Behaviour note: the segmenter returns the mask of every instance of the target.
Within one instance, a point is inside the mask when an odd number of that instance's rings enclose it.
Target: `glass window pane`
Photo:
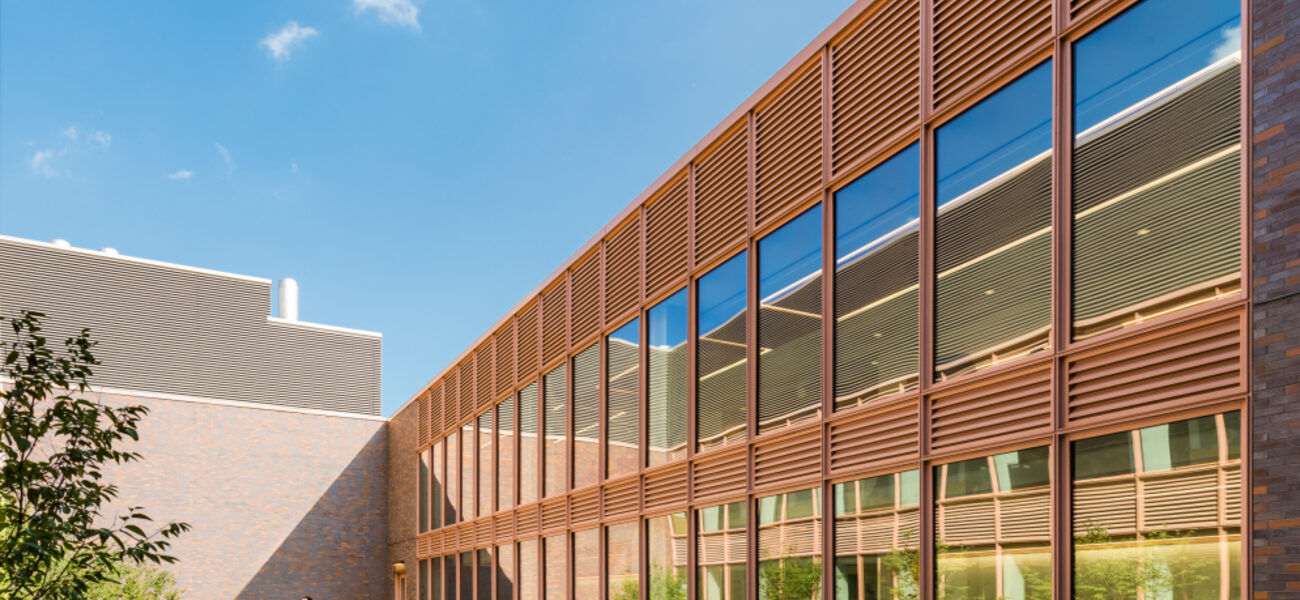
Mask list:
[[[515,399],[513,395],[501,401],[497,406],[498,423],[497,458],[497,494],[500,509],[508,509],[514,507],[515,497],[515,459],[516,445],[514,432],[515,428]]]
[[[476,439],[474,429],[474,421],[470,420],[461,430],[461,495],[462,521],[474,520],[476,507],[475,500],[476,483],[475,474],[476,468],[475,455]]]
[[[747,439],[747,410],[747,334],[746,317],[747,295],[747,253],[741,252],[699,279],[697,286],[697,326],[699,334],[697,342],[697,426],[698,452]]]
[[[462,552],[460,555],[459,596],[460,600],[474,600],[474,596],[473,592],[474,588],[474,552]]]
[[[447,448],[446,466],[447,476],[446,494],[447,492],[446,525],[452,525],[462,520],[460,513],[460,490],[459,486],[460,462],[460,446],[458,432],[453,432],[446,438]]]
[[[621,524],[607,527],[606,555],[609,587],[609,600],[638,600],[640,596],[639,579],[640,557],[637,522]]]
[[[568,419],[567,404],[567,374],[565,365],[560,365],[544,376],[545,474],[544,496],[548,497],[566,492]]]
[[[1072,443],[1073,474],[1072,494],[1074,596],[1090,598],[1240,598],[1241,497],[1239,493],[1222,493],[1225,480],[1229,489],[1237,489],[1242,479],[1240,458],[1229,459],[1221,443],[1226,443],[1226,416],[1235,412],[1124,432],[1141,443],[1141,459],[1127,473],[1088,478],[1079,476],[1099,470],[1085,466],[1112,460],[1116,443],[1093,443],[1085,439]],[[1149,441],[1153,449],[1154,466],[1147,463]],[[1202,462],[1196,452],[1212,453],[1214,457]],[[1195,437],[1207,436],[1202,446]]]
[[[477,590],[476,597],[480,600],[493,600],[492,587],[494,576],[494,570],[493,561],[491,553],[488,549],[481,549],[477,551]]]
[[[573,537],[574,550],[573,597],[578,600],[598,600],[600,592],[599,530],[595,528],[574,532]]]
[[[492,514],[493,486],[495,479],[493,465],[493,457],[495,452],[494,441],[496,434],[494,428],[494,410],[490,409],[478,417],[478,512],[480,516]]]
[[[515,568],[514,546],[510,544],[497,546],[496,596],[497,600],[513,600],[513,596],[517,583]]]
[[[544,600],[565,600],[568,568],[566,540],[567,535],[562,534],[543,538],[544,549],[545,589]]]
[[[821,417],[821,308],[822,210],[819,204],[792,220],[758,242],[758,290],[760,309],[758,317],[758,434]]]
[[[443,447],[443,443],[440,439],[432,448],[432,486],[430,492],[432,506],[430,524],[432,529],[439,529],[442,525],[442,515],[445,502],[446,504]]]
[[[1073,461],[1073,475],[1075,480],[1099,478],[1133,473],[1134,466],[1132,448],[1131,435],[1128,431],[1076,441],[1073,445],[1074,450]]]
[[[520,474],[519,489],[519,504],[525,504],[537,501],[539,488],[538,460],[539,450],[538,427],[539,409],[538,386],[536,382],[532,382],[519,392],[519,441],[520,447],[519,470]]]
[[[811,599],[819,597],[821,586],[821,548],[820,487],[777,495],[786,497],[786,515],[777,514],[774,518],[761,518],[759,523],[757,557],[758,561],[758,597],[765,598]],[[761,510],[765,498],[759,500]]]
[[[936,467],[935,548],[936,596],[944,598],[978,598],[1014,600],[1050,600],[1052,596],[1051,532],[1050,453],[1048,446],[1004,453]]]
[[[1234,411],[1223,415],[1227,448],[1227,453],[1226,458],[1231,459],[1240,459],[1241,447],[1240,411]]]
[[[917,388],[919,363],[919,320],[918,313],[920,148],[914,144],[862,176],[835,194],[836,260],[835,287],[835,409],[851,407]]]
[[[891,600],[918,597],[918,575],[919,505],[903,503],[903,498],[919,496],[918,480],[915,476],[903,477],[903,473],[892,473],[834,485],[836,495],[851,499],[853,489],[862,489],[862,506],[857,507],[851,502],[837,502],[835,509],[835,599]],[[906,473],[916,474],[915,470]]]
[[[607,351],[607,462],[608,477],[613,478],[637,472],[639,464],[640,374],[639,319],[634,319],[608,336],[606,343]]]
[[[520,591],[519,600],[539,600],[541,575],[540,560],[537,540],[526,540],[519,543],[519,555]]]
[[[427,569],[428,577],[426,588],[427,588],[430,600],[442,600],[443,596],[443,590],[441,560],[436,558],[425,561]]]
[[[686,344],[688,311],[686,290],[683,289],[650,309],[647,316],[649,364],[647,369],[649,400],[648,414],[649,424],[649,467],[684,458],[686,438],[687,348]]]
[[[1051,160],[1052,66],[1048,60],[942,126],[936,131],[937,199],[935,258],[935,377],[939,380],[993,365],[1048,348],[1051,309]]]
[[[447,600],[456,600],[458,597],[457,579],[458,565],[458,555],[452,554],[443,557],[443,566],[444,598]]]
[[[422,533],[429,530],[429,508],[430,450],[426,450],[419,453],[418,476],[417,486],[418,492],[418,501],[419,505],[418,509],[419,531]]]
[[[745,514],[746,502],[741,501],[698,509],[697,565],[697,597],[713,600],[745,600],[745,581],[727,581],[736,566],[743,567],[746,563],[748,551]]]
[[[593,343],[573,358],[574,381],[573,436],[573,487],[576,489],[599,483],[600,372],[599,346]]]
[[[688,581],[687,572],[687,547],[688,541],[685,530],[673,526],[676,521],[685,522],[686,516],[684,512],[647,519],[649,576],[649,596],[651,600],[681,600],[686,598]]]
[[[1241,120],[1240,57],[1241,35],[1240,3],[1229,0],[1144,0],[1074,44],[1075,133],[1073,162],[1074,334],[1078,340],[1240,291],[1240,182]]]

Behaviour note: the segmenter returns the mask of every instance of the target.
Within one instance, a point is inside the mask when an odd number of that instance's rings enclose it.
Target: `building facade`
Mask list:
[[[1295,326],[1300,286],[1300,117],[1295,32],[1300,6],[1283,0],[863,0],[849,10],[392,418],[389,561],[403,564],[400,592],[421,600],[823,599],[1300,598],[1300,445],[1300,330]]]

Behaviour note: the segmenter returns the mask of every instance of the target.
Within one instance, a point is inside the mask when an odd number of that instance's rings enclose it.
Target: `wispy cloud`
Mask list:
[[[60,131],[60,135],[68,139],[73,141],[77,140],[78,136],[78,130],[76,126],[71,125]]]
[[[278,31],[267,36],[260,41],[260,45],[265,46],[276,60],[283,61],[289,59],[291,49],[300,45],[308,38],[318,35],[318,31],[312,27],[303,27],[294,21],[290,21]]]
[[[376,12],[381,21],[392,25],[409,27],[418,32],[422,31],[418,18],[419,8],[410,0],[353,0],[356,15],[371,10]]]
[[[1226,28],[1220,32],[1220,43],[1216,46],[1212,52],[1213,56],[1212,60],[1217,61],[1227,57],[1240,53],[1242,44],[1241,26],[1239,24],[1233,27]]]
[[[232,158],[230,153],[226,147],[219,143],[214,143],[217,150],[221,155],[227,168],[228,177],[233,175],[233,171],[235,170],[236,166]]]
[[[173,180],[189,181],[194,176],[194,172],[190,170],[181,170],[164,176],[166,179]]]
[[[38,150],[31,158],[29,163],[32,174],[43,176],[47,178],[54,178],[61,175],[52,163],[53,159],[63,153],[62,151],[56,151],[52,149]]]
[[[104,131],[100,130],[96,130],[96,131],[86,136],[87,142],[93,143],[105,148],[109,147],[111,144],[111,135]]]

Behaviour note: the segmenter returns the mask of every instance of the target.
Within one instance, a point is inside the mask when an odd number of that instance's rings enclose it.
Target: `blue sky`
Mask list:
[[[389,414],[472,342],[851,4],[850,0],[705,0],[510,2],[446,0],[324,0],[273,2],[66,2],[59,0],[7,0],[0,4],[0,233],[36,239],[66,238],[79,247],[112,246],[129,255],[271,278],[295,277],[301,286],[301,319],[384,333],[383,413]]]

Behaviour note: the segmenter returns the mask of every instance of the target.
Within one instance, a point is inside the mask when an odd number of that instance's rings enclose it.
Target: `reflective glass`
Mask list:
[[[599,345],[593,344],[577,354],[572,360],[574,381],[573,410],[573,487],[576,489],[599,483],[600,435],[600,368]]]
[[[537,540],[526,540],[520,542],[518,546],[519,557],[520,589],[519,600],[537,600],[541,599],[540,590],[541,572],[540,559]]]
[[[495,452],[494,442],[496,435],[494,427],[494,410],[490,409],[478,417],[478,512],[480,516],[492,514],[493,510],[493,487],[495,480],[493,466],[493,459]]]
[[[606,527],[606,545],[607,575],[609,590],[608,594],[609,600],[636,600],[640,597],[639,580],[640,551],[637,527],[635,522]]]
[[[445,503],[445,484],[443,448],[443,441],[439,440],[432,448],[432,482],[430,492],[431,502],[430,529],[439,529],[442,525],[442,516]]]
[[[740,501],[727,504],[701,508],[697,512],[697,598],[701,600],[746,600],[747,533],[746,502]]]
[[[498,427],[497,452],[497,495],[500,509],[508,509],[513,507],[515,502],[515,455],[516,451],[515,422],[515,399],[513,395],[501,401],[497,406]]]
[[[821,487],[764,497],[759,500],[760,511],[758,517],[758,597],[765,598],[811,599],[820,597],[821,581]]]
[[[1048,60],[943,125],[936,131],[937,211],[935,227],[935,375],[938,380],[987,367],[1048,348],[1051,312],[1052,66]]]
[[[821,314],[822,210],[818,204],[758,241],[758,289],[759,303],[758,326],[758,434],[821,417]]]
[[[447,446],[446,469],[447,480],[446,489],[446,514],[445,521],[448,526],[463,520],[460,513],[460,489],[459,485],[460,463],[460,445],[458,432],[452,432],[446,439]]]
[[[647,519],[647,547],[649,567],[649,596],[651,600],[680,600],[686,597],[688,589],[687,552],[688,545],[686,513],[681,512]]]
[[[476,597],[479,600],[493,600],[492,586],[494,577],[494,568],[492,555],[489,549],[479,549],[477,552],[477,563],[476,567],[477,575],[477,590]]]
[[[607,422],[606,426],[607,444],[607,477],[613,478],[637,472],[639,464],[640,376],[639,319],[633,319],[608,336],[606,341],[607,355]]]
[[[545,450],[544,496],[548,497],[565,493],[567,486],[567,463],[568,413],[567,372],[563,364],[544,375],[544,408]]]
[[[418,490],[419,531],[422,533],[429,530],[429,506],[430,502],[429,498],[430,474],[430,450],[426,450],[419,453],[418,478],[417,484]]]
[[[517,583],[515,565],[514,546],[510,544],[497,546],[496,596],[497,600],[514,600],[513,596]]]
[[[474,428],[474,421],[470,420],[461,430],[461,499],[462,521],[474,520],[476,506],[475,502],[476,482],[475,476],[476,466],[476,459],[475,454],[476,440]]]
[[[741,252],[699,279],[697,286],[697,326],[699,334],[697,342],[697,451],[723,446],[746,439],[747,339],[746,313],[747,293],[747,253]]]
[[[545,591],[544,600],[566,600],[568,564],[566,533],[547,537],[543,539],[545,580]]]
[[[918,470],[881,475],[834,485],[835,543],[834,582],[836,600],[892,600],[918,597],[919,588],[918,557],[919,523],[919,487]]]
[[[459,596],[460,600],[474,600],[474,552],[460,552]]]
[[[527,504],[538,500],[539,484],[538,462],[539,452],[538,426],[539,418],[539,395],[537,382],[532,382],[518,393],[519,410],[519,443],[520,447],[519,464],[520,479],[519,484],[519,504]]]
[[[1073,260],[1074,337],[1081,339],[1128,326],[1240,291],[1241,125],[1240,51],[1241,39],[1240,3],[1232,0],[1143,0],[1074,44]]]
[[[688,298],[685,288],[650,309],[647,314],[648,342],[648,433],[649,439],[648,466],[655,466],[684,458],[686,454],[686,398],[688,378],[686,341],[687,337]]]
[[[835,408],[840,409],[865,404],[874,400],[916,389],[919,364],[919,321],[918,312],[920,147],[914,144],[835,193],[836,260],[835,291]]]
[[[442,557],[443,567],[444,598],[447,600],[456,600],[458,597],[457,579],[458,565],[458,555],[453,554]]]
[[[573,551],[574,555],[573,576],[573,598],[578,599],[599,599],[600,591],[600,566],[599,543],[599,530],[594,528],[573,532]]]

